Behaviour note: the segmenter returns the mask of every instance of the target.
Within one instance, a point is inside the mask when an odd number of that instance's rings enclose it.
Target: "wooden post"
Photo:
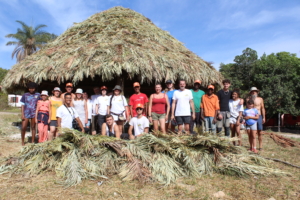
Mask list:
[[[281,120],[280,113],[278,113],[278,132],[280,132],[280,122]]]

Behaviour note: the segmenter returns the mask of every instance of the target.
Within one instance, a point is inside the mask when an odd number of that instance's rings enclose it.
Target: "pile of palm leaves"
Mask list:
[[[284,137],[284,136],[273,133],[263,132],[263,134],[269,135],[273,140],[276,144],[286,148],[287,147],[296,147],[300,148],[300,142],[295,141],[291,139]]]
[[[47,171],[53,171],[60,177],[65,179],[64,185],[70,186],[78,184],[84,179],[94,179],[101,178],[117,174],[123,181],[138,180],[143,182],[154,181],[167,185],[173,182],[180,177],[191,177],[196,178],[206,174],[219,173],[229,175],[241,176],[258,175],[276,175],[285,174],[284,172],[274,169],[269,166],[270,161],[264,159],[257,155],[247,153],[245,149],[231,145],[230,139],[210,136],[181,136],[158,134],[159,135],[146,134],[140,137],[135,140],[127,141],[105,136],[92,136],[69,130],[65,130],[64,134],[53,141],[28,146],[23,148],[19,154],[14,157],[8,158],[1,163],[0,174],[9,173],[21,173],[38,174]]]

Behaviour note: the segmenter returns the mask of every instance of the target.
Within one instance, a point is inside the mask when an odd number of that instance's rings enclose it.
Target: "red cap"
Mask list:
[[[133,85],[133,87],[140,87],[140,84],[137,82],[136,81]]]
[[[201,84],[201,81],[200,80],[196,80],[194,83],[194,84],[197,83]]]
[[[73,87],[73,84],[72,83],[68,83],[67,82],[66,87]]]
[[[107,87],[106,86],[102,86],[100,90],[107,90]]]
[[[213,85],[209,85],[208,88],[209,89],[213,89],[214,91],[214,86]]]
[[[142,104],[137,104],[136,108],[144,108],[144,105]]]

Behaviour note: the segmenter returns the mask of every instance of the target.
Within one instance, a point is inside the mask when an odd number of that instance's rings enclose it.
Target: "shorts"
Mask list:
[[[230,126],[230,115],[231,115],[229,111],[221,111],[220,113],[223,117],[221,120],[217,119],[217,128],[222,129],[224,125],[225,129],[226,128]]]
[[[178,125],[186,124],[190,124],[191,118],[191,116],[175,116],[175,119]]]
[[[263,130],[263,120],[262,115],[259,115],[259,117],[257,121],[257,130],[261,130],[259,131]]]
[[[165,113],[163,114],[158,114],[154,112],[151,113],[152,120],[156,120],[165,119],[166,114]]]
[[[257,122],[252,125],[246,125],[246,129],[249,130],[257,130]]]
[[[84,127],[89,127],[91,124],[91,119],[88,119],[88,123],[84,125],[86,126]]]
[[[50,126],[54,126],[57,127],[57,120],[51,120],[50,122]]]

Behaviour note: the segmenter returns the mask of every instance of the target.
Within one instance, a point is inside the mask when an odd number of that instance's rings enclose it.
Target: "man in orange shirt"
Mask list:
[[[219,100],[217,95],[213,94],[214,90],[214,86],[209,84],[207,94],[203,95],[202,99],[201,108],[201,117],[205,122],[205,131],[207,132],[211,131],[215,136],[216,134],[216,128],[217,114],[220,108],[219,105]]]

